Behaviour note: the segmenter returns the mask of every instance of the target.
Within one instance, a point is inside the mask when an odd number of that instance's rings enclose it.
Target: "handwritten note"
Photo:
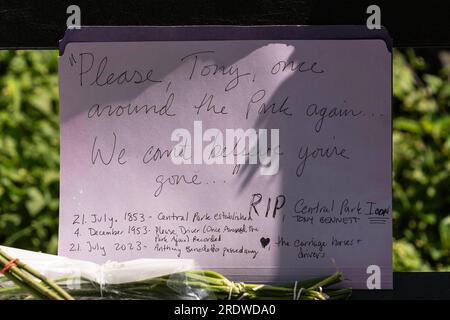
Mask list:
[[[61,194],[59,248],[60,255],[100,262],[141,258],[193,258],[200,267],[215,269],[237,280],[254,281],[292,281],[329,274],[339,268],[354,288],[367,288],[367,280],[375,269],[382,288],[392,288],[391,259],[391,54],[385,42],[379,39],[220,40],[194,41],[107,41],[69,42],[59,60],[61,111]]]

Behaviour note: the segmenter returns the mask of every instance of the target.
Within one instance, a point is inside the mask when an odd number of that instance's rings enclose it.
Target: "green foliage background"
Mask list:
[[[431,270],[450,271],[450,107],[450,71],[448,67],[440,68],[433,74],[429,74],[430,64],[410,49],[403,53],[395,52],[393,62],[394,119],[393,124],[393,190],[394,246],[394,271],[426,271]]]
[[[430,73],[428,63],[411,49],[403,52],[394,52],[393,70],[394,102],[393,142],[394,146],[394,183],[393,187],[394,201],[393,213],[394,221],[394,235],[393,258],[395,271],[407,271],[450,270],[450,93],[449,70],[444,68]],[[59,175],[59,127],[58,102],[57,51],[0,51],[0,244],[50,253],[56,253],[57,246]]]
[[[57,242],[59,195],[59,119],[57,61],[57,53],[53,51],[0,51],[0,243],[9,246],[54,253],[57,248]]]

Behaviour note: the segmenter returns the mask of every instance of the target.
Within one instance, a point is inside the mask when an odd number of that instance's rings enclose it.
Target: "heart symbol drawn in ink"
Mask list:
[[[262,237],[260,240],[262,247],[265,248],[270,242],[270,238],[266,238]]]

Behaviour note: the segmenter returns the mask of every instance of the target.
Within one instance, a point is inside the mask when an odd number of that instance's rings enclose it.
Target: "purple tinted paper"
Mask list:
[[[231,28],[227,39],[227,27],[215,27],[220,40],[214,40],[210,27],[198,27],[177,36],[176,27],[159,28],[169,41],[157,36],[158,28],[141,29],[142,41],[133,37],[114,38],[110,28],[83,29],[83,36],[77,39],[74,32],[63,44],[59,65],[61,112],[61,171],[59,255],[99,262],[140,258],[193,258],[200,267],[217,270],[238,281],[292,281],[329,274],[340,269],[352,288],[366,288],[370,270],[379,267],[381,288],[392,289],[391,244],[391,51],[384,40],[359,35],[324,39],[319,34],[333,34],[333,27],[322,28],[316,34],[310,28],[307,36],[275,38],[271,34],[266,41],[255,28],[255,41],[251,37],[251,28]],[[127,28],[122,27],[116,34],[126,34]],[[279,32],[282,27],[265,27]],[[289,27],[298,31],[303,27]]]

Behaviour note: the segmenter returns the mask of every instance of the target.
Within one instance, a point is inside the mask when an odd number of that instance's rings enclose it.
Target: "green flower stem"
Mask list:
[[[19,260],[17,260],[15,264],[17,265],[17,267],[24,270],[33,276],[38,279],[52,290],[54,291],[60,296],[66,300],[75,300],[69,294],[60,287],[52,280],[48,278],[36,271],[36,270],[25,264]],[[0,255],[4,257],[6,260],[11,261],[13,258],[7,254],[7,253],[0,249]]]
[[[116,284],[108,284],[104,286],[86,279],[78,279],[79,285],[78,289],[66,288],[64,282],[71,278],[62,278],[56,282],[71,293],[76,299],[97,299],[101,297],[105,299],[156,299],[160,300],[169,299],[195,299],[199,298],[204,299],[234,300],[238,299],[261,300],[290,300],[296,298],[300,300],[313,300],[344,299],[349,297],[352,289],[327,290],[327,287],[342,280],[340,272],[329,276],[306,281],[298,282],[296,286],[291,284],[276,285],[250,284],[231,281],[219,273],[208,270],[191,270],[193,271],[182,272],[136,282]],[[4,291],[5,296],[9,291]],[[296,297],[301,290],[300,296]]]
[[[48,299],[55,300],[59,298],[59,297],[55,295],[46,288],[34,280],[29,276],[23,272],[16,266],[12,266],[3,274],[17,285],[29,291],[35,298],[40,299]],[[0,256],[0,267],[2,268],[11,260],[6,260],[1,254]]]
[[[341,299],[345,299],[349,298],[352,292],[352,289],[348,288],[343,288],[345,289],[332,290],[328,292],[327,293],[330,298],[330,299],[334,300]]]
[[[308,289],[315,290],[326,287],[339,282],[342,281],[342,276],[340,272],[337,272],[332,275],[322,280],[317,282],[313,285],[308,288]]]

